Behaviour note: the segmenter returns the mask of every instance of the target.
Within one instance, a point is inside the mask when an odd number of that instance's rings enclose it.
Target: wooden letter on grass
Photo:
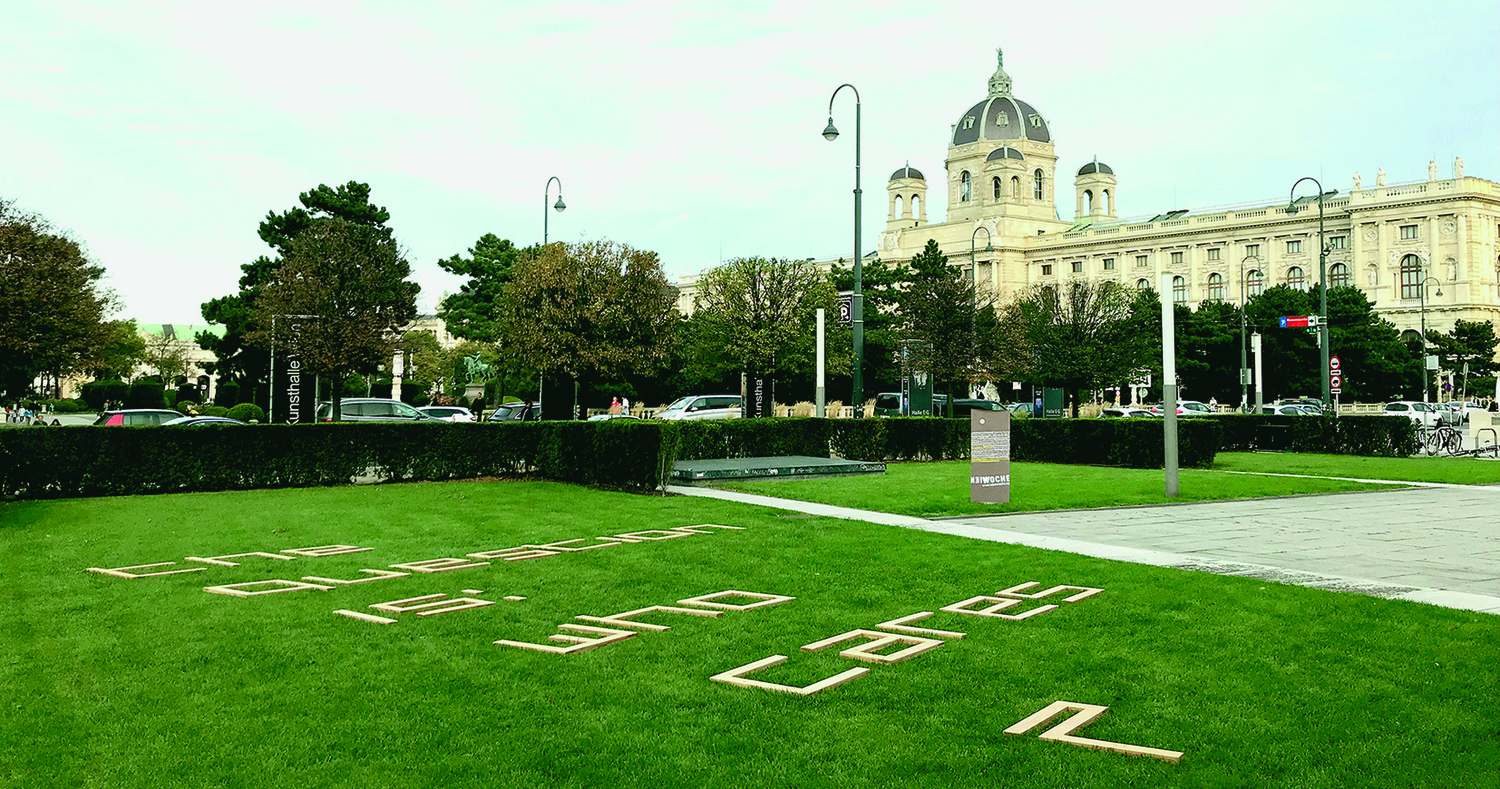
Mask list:
[[[1055,605],[1046,605],[1014,615],[999,613],[1001,611],[1019,604],[1021,599],[984,596],[976,596],[939,609],[944,612],[1006,619],[1011,620],[1020,620],[1047,612],[1059,607]],[[969,607],[981,603],[991,603],[992,605],[976,610]]]
[[[871,669],[860,667],[849,669],[827,678],[803,687],[799,687],[744,678],[744,675],[785,663],[788,657],[780,655],[774,655],[713,676],[710,680],[742,687],[757,688],[806,696],[847,683],[868,673]]]
[[[206,592],[236,597],[248,597],[282,593],[304,590],[331,590],[335,587],[287,580],[265,580],[226,585],[205,587],[202,589]],[[253,587],[268,586],[272,588],[252,590]]]
[[[419,618],[494,605],[493,601],[464,597],[446,599],[446,594],[439,593],[376,604],[368,606],[372,609],[388,613],[415,613]]]
[[[1004,596],[1027,599],[1040,599],[1065,590],[1076,590],[1080,593],[1063,598],[1063,602],[1074,603],[1104,591],[1102,588],[1096,588],[1068,585],[1059,585],[1034,594],[1025,594],[1020,591],[1040,584],[1034,581],[1017,585],[1000,591],[995,594]]]
[[[803,646],[801,650],[809,652],[819,651],[833,645],[858,638],[870,639],[869,643],[839,651],[841,657],[883,664],[897,663],[939,647],[946,643],[941,640],[885,633],[869,630],[857,629]],[[894,644],[908,644],[906,648],[887,654],[881,654],[880,651]]]
[[[371,577],[353,579],[347,580],[313,576],[306,576],[301,580],[322,583],[340,585],[358,584],[409,576],[410,573],[382,570],[362,569],[358,572],[367,574]]]
[[[632,631],[609,629],[568,623],[557,626],[562,630],[595,634],[601,637],[595,638],[587,638],[563,634],[555,634],[548,636],[549,640],[575,644],[569,647],[561,647],[550,645],[501,639],[493,643],[497,645],[560,654],[571,654],[586,651],[635,637],[637,633]]]
[[[712,618],[722,616],[722,611],[682,608],[670,606],[653,606],[602,617],[579,615],[575,619],[595,622],[616,627],[638,628],[655,631],[665,631],[670,629],[668,626],[632,621],[632,617],[653,612],[664,612]]]
[[[452,558],[440,558],[436,559],[389,565],[393,569],[425,573],[437,573],[479,567],[488,566],[488,562],[471,563],[464,559]]]
[[[946,630],[915,627],[908,626],[910,623],[931,617],[934,613],[925,611],[877,624],[875,627],[890,630],[918,635],[926,635],[944,638],[962,639],[967,635],[962,632]]]
[[[114,568],[107,568],[91,567],[86,569],[90,572],[116,577],[128,579],[162,576],[185,573],[206,571],[206,568],[193,568],[151,573],[134,574],[126,571],[173,565],[175,562],[158,563]]]
[[[1180,752],[1073,736],[1073,732],[1078,731],[1100,717],[1108,710],[1107,706],[1084,704],[1059,700],[1003,731],[1006,735],[1023,735],[1043,725],[1059,715],[1069,712],[1077,713],[1039,736],[1042,740],[1066,743],[1093,749],[1110,751],[1130,756],[1146,756],[1176,763],[1184,753]]]
[[[678,600],[679,604],[726,610],[741,611],[785,603],[797,599],[794,597],[747,592],[735,590],[729,590]],[[754,599],[755,602],[740,605],[716,602],[718,599],[727,597],[742,597]]]
[[[280,560],[291,561],[296,560],[291,556],[284,556],[279,554],[262,552],[247,552],[245,553],[235,554],[204,558],[191,556],[185,557],[185,561],[191,561],[222,566],[239,567],[240,563],[224,561],[228,559],[248,557],[254,556]]]
[[[364,548],[348,545],[328,545],[305,548],[293,549],[285,549],[281,552],[311,558],[358,553],[372,551],[374,548]]]

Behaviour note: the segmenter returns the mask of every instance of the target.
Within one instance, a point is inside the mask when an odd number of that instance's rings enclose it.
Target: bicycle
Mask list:
[[[1446,425],[1439,425],[1431,428],[1425,427],[1419,428],[1419,449],[1429,456],[1434,456],[1439,454],[1456,455],[1461,452],[1462,440],[1460,433],[1455,429]]]

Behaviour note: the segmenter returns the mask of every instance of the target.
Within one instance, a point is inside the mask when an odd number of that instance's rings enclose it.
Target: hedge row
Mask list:
[[[915,418],[874,420],[781,419],[670,423],[629,421],[444,424],[265,425],[218,429],[102,428],[86,427],[0,431],[0,497],[43,498],[338,485],[364,478],[401,481],[520,476],[633,490],[654,490],[664,485],[678,459],[798,455],[873,460],[951,460],[968,458],[968,419]],[[1154,468],[1162,465],[1162,423],[1154,420],[1019,420],[1012,422],[1012,456],[1016,460]],[[1180,435],[1180,465],[1210,466],[1223,429],[1213,420],[1183,420]]]
[[[1281,451],[1390,457],[1407,457],[1416,451],[1417,427],[1411,419],[1372,415],[1331,417],[1271,415],[1258,414],[1242,415],[1232,414],[1208,417],[1195,417],[1184,422],[1203,420],[1216,422],[1223,426],[1222,450],[1227,451]]]

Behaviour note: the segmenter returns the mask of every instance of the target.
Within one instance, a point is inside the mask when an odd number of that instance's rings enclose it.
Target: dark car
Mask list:
[[[485,421],[538,421],[541,417],[541,409],[540,404],[517,403],[513,402],[499,405],[486,417]]]
[[[183,416],[163,423],[163,426],[180,427],[213,427],[245,425],[245,422],[225,417],[203,416]]]
[[[96,425],[127,426],[155,425],[161,425],[169,421],[181,418],[183,414],[177,411],[162,409],[124,409],[126,410],[105,411],[92,423]]]
[[[398,400],[378,398],[341,398],[340,403],[341,409],[341,421],[356,422],[425,422],[438,423],[439,421],[420,412],[412,406]],[[318,405],[316,419],[320,422],[332,422],[332,402],[323,402]]]

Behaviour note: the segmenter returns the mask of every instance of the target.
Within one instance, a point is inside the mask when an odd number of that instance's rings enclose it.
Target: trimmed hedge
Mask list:
[[[1224,436],[1222,447],[1225,451],[1280,451],[1389,457],[1408,457],[1416,451],[1417,425],[1410,419],[1372,415],[1331,417],[1253,414],[1243,415],[1236,414],[1194,418],[1186,421],[1209,420],[1223,425]]]
[[[240,421],[266,423],[266,412],[260,406],[250,403],[240,403],[228,409],[226,416]]]

